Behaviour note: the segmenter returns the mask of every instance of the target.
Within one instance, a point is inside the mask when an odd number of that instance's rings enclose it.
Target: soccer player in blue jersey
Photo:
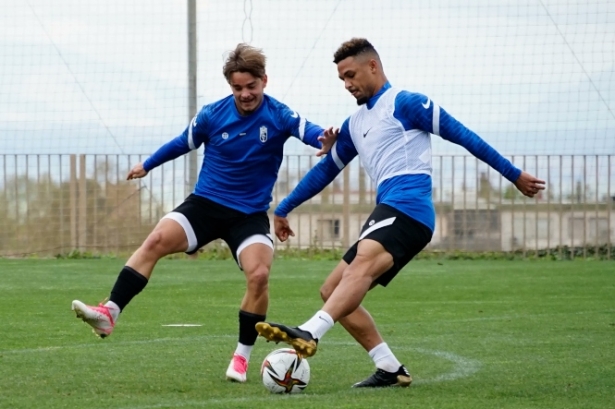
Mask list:
[[[176,208],[162,218],[140,247],[131,256],[121,271],[106,303],[94,307],[77,300],[72,302],[72,308],[78,317],[93,327],[94,332],[102,338],[110,336],[120,314],[131,300],[144,289],[158,260],[165,256],[180,252],[192,254],[207,243],[220,238],[227,243],[238,265],[246,276],[247,288],[239,309],[239,340],[226,374],[229,380],[245,382],[250,355],[257,336],[254,324],[264,320],[268,305],[268,279],[273,257],[273,245],[267,213],[273,188],[283,157],[283,145],[292,136],[318,149],[317,155],[322,156],[331,148],[338,131],[330,128],[325,131],[282,103],[263,92],[267,82],[265,67],[266,58],[262,50],[240,43],[224,62],[223,73],[232,90],[232,95],[205,106],[196,115],[182,134],[164,145],[144,162],[136,165],[129,171],[127,179],[142,178],[155,168],[204,145],[205,151],[202,167],[194,191]]]
[[[431,241],[435,224],[435,212],[432,200],[431,133],[463,147],[498,171],[525,195],[531,197],[544,188],[544,182],[515,167],[477,135],[464,126],[428,97],[393,87],[386,78],[378,53],[366,39],[356,38],[344,43],[334,54],[339,76],[346,88],[355,98],[360,108],[344,122],[337,139],[329,154],[312,169],[275,211],[274,227],[277,237],[283,241],[294,235],[286,218],[288,213],[327,186],[357,154],[363,166],[377,186],[376,206],[364,225],[357,242],[349,249],[321,287],[321,295],[325,305],[312,318],[298,327],[262,322],[256,325],[259,334],[271,341],[288,343],[307,358],[316,352],[318,340],[338,321],[368,352],[376,367],[375,373],[353,387],[409,386],[412,380],[410,373],[397,359],[379,333],[371,316],[361,303],[368,291],[378,285],[386,286],[405,265]]]

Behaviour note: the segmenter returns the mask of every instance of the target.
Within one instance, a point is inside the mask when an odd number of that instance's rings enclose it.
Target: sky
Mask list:
[[[231,92],[221,73],[225,54],[241,41],[262,48],[268,57],[268,93],[321,126],[338,126],[357,109],[354,99],[344,90],[331,57],[337,46],[352,37],[367,37],[380,53],[388,79],[397,87],[424,93],[505,155],[531,155],[615,154],[615,3],[611,0],[468,1],[436,0],[425,2],[390,0],[251,0],[197,1],[198,107],[227,96]],[[80,0],[0,0],[0,154],[64,154],[75,153],[118,154],[148,154],[183,131],[193,113],[188,112],[187,71],[187,0],[84,1]],[[434,136],[434,155],[462,154],[466,151]],[[288,144],[286,154],[312,153],[297,141]]]

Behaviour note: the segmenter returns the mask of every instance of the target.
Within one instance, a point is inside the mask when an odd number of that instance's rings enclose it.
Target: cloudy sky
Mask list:
[[[369,38],[381,55],[388,78],[396,86],[426,94],[505,154],[615,154],[615,3],[611,0],[468,1],[438,0],[423,2],[393,0],[250,0],[198,1],[198,106],[227,96],[230,91],[221,73],[225,53],[241,41],[263,48],[268,57],[269,93],[318,124],[339,126],[357,107],[339,79],[331,56],[340,43],[356,35]],[[187,35],[186,0],[85,1],[81,0],[0,0],[0,153],[149,153],[184,129],[189,119],[187,96]],[[434,138],[434,154],[464,153],[460,149]],[[299,143],[291,143],[286,153],[310,152]]]

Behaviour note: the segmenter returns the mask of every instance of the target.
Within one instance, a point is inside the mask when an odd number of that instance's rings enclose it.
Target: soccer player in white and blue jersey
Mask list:
[[[184,132],[160,148],[144,162],[138,164],[130,170],[127,179],[141,178],[157,167],[203,145],[205,152],[201,170],[193,193],[179,206],[162,218],[144,242],[129,259],[121,271],[106,303],[91,307],[78,300],[73,301],[72,308],[80,318],[93,327],[94,332],[102,338],[110,335],[120,314],[126,306],[146,285],[158,260],[167,255],[180,252],[192,254],[207,243],[219,238],[225,240],[247,281],[246,291],[239,310],[239,341],[226,373],[228,380],[245,382],[250,355],[257,336],[254,324],[265,319],[268,303],[268,277],[273,258],[273,244],[267,212],[283,155],[284,144],[292,136],[318,149],[318,156],[328,152],[338,133],[331,128],[325,131],[282,103],[264,93],[267,80],[265,69],[266,58],[260,49],[240,43],[229,55],[224,65],[223,73],[232,90],[232,95],[203,107],[192,120]]]
[[[355,97],[360,108],[343,123],[338,137],[328,156],[310,171],[275,211],[275,233],[282,242],[293,235],[286,218],[288,213],[326,187],[355,156],[359,156],[362,165],[377,186],[377,205],[363,227],[360,236],[326,280],[321,289],[324,307],[300,327],[290,327],[280,324],[263,322],[256,325],[259,334],[272,341],[289,343],[303,356],[311,356],[316,352],[318,340],[338,321],[368,352],[377,369],[375,373],[353,387],[409,386],[412,379],[406,367],[399,362],[379,333],[371,316],[361,303],[367,292],[378,284],[386,286],[405,265],[431,241],[435,225],[435,214],[432,198],[431,133],[463,147],[498,171],[525,195],[531,197],[544,188],[544,182],[515,167],[482,139],[455,119],[427,96],[395,88],[386,79],[378,53],[366,39],[356,38],[342,44],[334,56],[340,78],[349,92]]]

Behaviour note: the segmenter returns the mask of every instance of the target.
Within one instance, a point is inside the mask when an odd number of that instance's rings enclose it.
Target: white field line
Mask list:
[[[431,355],[451,362],[455,365],[450,371],[432,378],[423,378],[413,381],[413,385],[433,383],[453,380],[469,376],[477,372],[481,366],[481,362],[477,360],[466,358],[456,354],[445,351],[411,347],[412,346],[396,346],[392,345],[391,348],[394,351],[400,350],[407,351],[411,351],[425,355]],[[345,346],[356,346],[357,344],[349,342],[330,342],[326,344]],[[410,373],[412,373],[412,367],[409,366]]]
[[[180,337],[169,337],[154,339],[144,340],[124,341],[110,342],[100,339],[94,339],[93,342],[86,344],[79,344],[59,346],[54,346],[23,349],[0,350],[0,355],[5,354],[17,354],[36,353],[53,351],[89,348],[98,348],[101,343],[106,343],[112,347],[119,347],[127,345],[137,345],[155,343],[177,342],[179,343],[218,338],[237,338],[237,335],[204,335],[202,336]]]
[[[450,381],[470,376],[480,370],[481,362],[473,359],[466,358],[450,352],[405,346],[396,346],[392,345],[392,349],[399,350],[413,351],[417,353],[434,356],[451,362],[455,365],[451,370],[431,378],[417,379],[412,383],[416,385]],[[153,409],[169,407],[177,408],[200,407],[206,407],[214,405],[226,405],[235,403],[271,401],[272,396],[255,396],[251,397],[230,398],[220,399],[221,398],[203,400],[173,401],[153,405],[133,406],[128,406],[120,409]],[[163,338],[147,340],[115,342],[111,345],[120,347],[124,345],[136,345],[154,343],[174,343],[191,342],[197,340],[220,338],[235,338],[237,335],[208,335],[201,336],[174,338]],[[0,350],[0,354],[20,354],[54,352],[60,350],[68,350],[97,347],[100,342],[106,342],[102,340],[87,344],[83,344],[25,349]],[[282,403],[278,400],[305,398],[321,396],[330,396],[330,394],[312,394],[308,393],[290,396],[280,396],[275,398],[277,402]],[[341,346],[357,346],[353,342],[337,342],[333,341],[326,344]]]
[[[149,409],[170,408],[209,407],[218,405],[222,405],[226,407],[230,404],[237,403],[270,402],[272,407],[290,407],[296,399],[313,397],[318,396],[324,396],[326,395],[310,394],[305,394],[286,395],[272,395],[233,398],[229,397],[223,399],[217,398],[202,400],[195,400],[179,401],[175,400],[164,403],[160,403],[152,405],[136,406],[129,406],[118,408],[119,409]]]
[[[445,351],[400,346],[391,347],[396,350],[408,350],[423,354],[435,356],[452,362],[454,366],[451,371],[444,373],[432,378],[419,379],[413,382],[413,385],[427,384],[453,380],[467,377],[475,373],[479,370],[481,365],[480,361],[470,359]],[[315,397],[322,397],[331,396],[331,394],[312,394],[308,393],[289,396],[285,395],[273,397],[269,396],[260,396],[222,399],[218,398],[197,401],[193,400],[179,402],[175,401],[151,405],[123,407],[119,409],[154,409],[170,407],[177,408],[202,407],[206,407],[218,405],[226,405],[236,403],[270,401],[272,406],[286,406],[277,399],[293,399]],[[342,342],[329,342],[330,345],[347,346],[356,346],[356,343]]]

